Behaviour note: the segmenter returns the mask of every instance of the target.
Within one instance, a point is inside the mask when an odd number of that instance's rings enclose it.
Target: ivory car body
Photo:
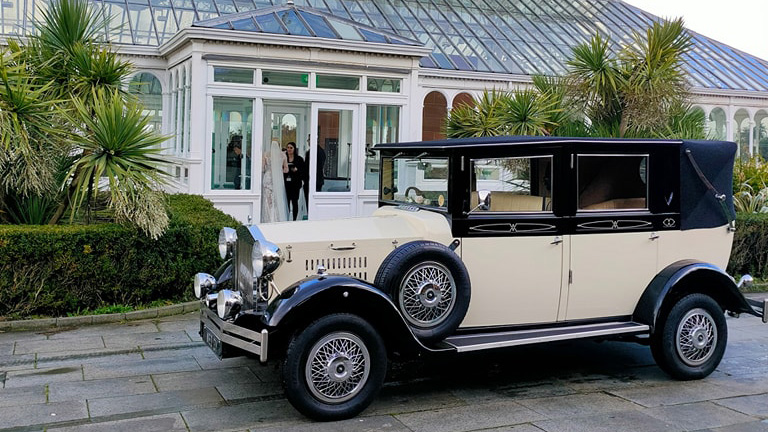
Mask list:
[[[619,338],[649,344],[659,366],[675,379],[694,379],[708,376],[721,361],[727,340],[724,312],[765,317],[766,302],[747,301],[725,271],[735,230],[731,183],[736,144],[728,142],[660,140],[621,140],[525,137],[498,137],[380,145],[380,208],[369,218],[277,223],[223,229],[218,242],[225,264],[212,275],[202,273],[195,276],[195,293],[201,300],[201,336],[220,357],[249,354],[264,362],[281,361],[287,399],[304,415],[324,421],[352,417],[369,405],[382,383],[388,360],[428,353],[438,355],[582,338]]]

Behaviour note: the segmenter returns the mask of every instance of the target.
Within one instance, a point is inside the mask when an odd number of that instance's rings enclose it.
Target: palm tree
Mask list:
[[[568,62],[569,70],[568,77],[573,84],[571,88],[574,100],[582,107],[594,126],[612,136],[622,137],[628,134],[636,135],[639,131],[651,131],[664,127],[674,108],[685,104],[688,95],[687,74],[683,66],[683,57],[691,48],[691,37],[686,32],[682,18],[673,21],[655,22],[644,34],[634,33],[634,42],[623,47],[617,58],[611,55],[609,41],[596,34],[588,43],[580,44],[573,49],[574,58]]]
[[[71,121],[82,121],[84,132],[73,141],[84,152],[71,167],[73,198],[72,213],[84,202],[89,202],[98,188],[99,181],[104,179],[108,185],[110,204],[118,221],[132,222],[153,238],[158,237],[168,225],[168,218],[165,207],[157,192],[166,182],[165,161],[161,156],[161,144],[169,137],[156,134],[148,128],[149,118],[143,114],[142,107],[134,101],[124,101],[116,92],[112,94],[95,92],[89,105],[81,100],[75,100],[76,112]]]

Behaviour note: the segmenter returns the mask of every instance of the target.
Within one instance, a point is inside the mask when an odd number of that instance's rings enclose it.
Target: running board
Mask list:
[[[488,333],[452,336],[442,341],[455,348],[459,352],[465,352],[496,348],[508,347],[557,341],[605,336],[641,334],[649,332],[649,326],[633,322],[611,322],[605,323],[542,329],[511,331],[500,333]]]

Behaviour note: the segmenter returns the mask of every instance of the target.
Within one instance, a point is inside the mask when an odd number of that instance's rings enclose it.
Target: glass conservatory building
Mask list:
[[[440,138],[442,122],[450,108],[480,95],[486,88],[512,90],[526,86],[534,74],[562,75],[572,47],[600,31],[617,44],[630,41],[634,30],[642,30],[660,18],[617,0],[92,0],[94,7],[113,18],[112,27],[105,35],[136,67],[132,89],[142,96],[155,128],[174,137],[167,144],[177,191],[204,195],[220,208],[241,220],[266,220],[262,205],[273,197],[273,181],[265,181],[275,149],[294,141],[298,154],[308,158],[308,186],[301,192],[310,220],[370,214],[377,205],[378,160],[370,148],[375,143]],[[695,103],[707,114],[711,137],[738,141],[741,154],[768,154],[768,62],[693,32],[693,48],[686,58]],[[32,30],[31,19],[49,0],[2,0],[0,19],[5,37],[22,37]]]

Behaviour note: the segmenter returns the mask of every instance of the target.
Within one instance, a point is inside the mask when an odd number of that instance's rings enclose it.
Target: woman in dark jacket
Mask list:
[[[296,220],[298,213],[298,201],[300,192],[302,188],[302,183],[306,173],[306,166],[303,158],[297,154],[295,142],[289,142],[286,146],[286,153],[288,165],[288,172],[284,174],[285,186],[287,198],[293,215],[293,220]]]

